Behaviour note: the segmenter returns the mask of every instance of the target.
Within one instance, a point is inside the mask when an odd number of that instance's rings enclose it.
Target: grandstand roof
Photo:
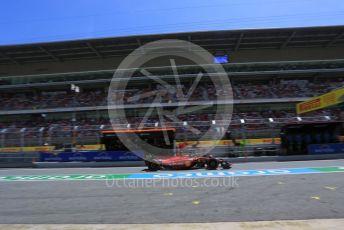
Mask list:
[[[230,52],[239,50],[258,49],[280,49],[302,47],[326,47],[344,44],[344,26],[330,26],[326,27],[290,28],[266,29],[259,29],[218,31],[198,32],[135,36],[80,40],[46,43],[4,46],[0,46],[0,64],[21,64],[48,61],[57,62],[82,59],[98,59],[116,56],[125,56],[143,44],[160,39],[179,39],[189,41],[201,46],[213,53],[220,52]]]

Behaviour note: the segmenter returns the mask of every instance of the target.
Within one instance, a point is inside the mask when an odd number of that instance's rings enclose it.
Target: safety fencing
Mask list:
[[[100,146],[101,142],[101,133],[103,130],[122,129],[133,129],[142,128],[141,123],[124,123],[113,126],[108,124],[92,125],[77,125],[73,126],[65,125],[51,125],[50,127],[4,128],[0,130],[0,152],[14,152],[19,149],[25,151],[38,151],[49,150],[52,148],[56,150],[68,148],[72,148],[77,146],[81,149],[85,146]],[[280,144],[276,142],[280,134],[280,127],[288,123],[317,122],[324,122],[336,119],[328,116],[320,117],[304,117],[253,119],[249,118],[232,120],[227,131],[222,127],[229,122],[223,120],[203,121],[195,121],[167,122],[163,125],[176,128],[176,141],[193,141],[201,139],[204,140],[235,139],[247,140],[250,139],[270,139],[266,144]],[[162,127],[159,122],[151,123],[148,122],[143,125],[143,128]],[[199,130],[199,133],[193,131],[195,129]]]

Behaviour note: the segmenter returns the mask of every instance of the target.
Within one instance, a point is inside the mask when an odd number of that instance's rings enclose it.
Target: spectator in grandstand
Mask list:
[[[103,89],[96,89],[92,90],[86,90],[82,91],[76,95],[63,90],[51,92],[31,93],[20,93],[2,94],[0,97],[2,104],[1,110],[37,109],[48,108],[63,108],[72,107],[99,106],[107,104],[107,91]],[[338,78],[323,82],[319,81],[310,82],[305,80],[282,80],[278,82],[267,82],[266,84],[258,83],[233,83],[233,87],[234,98],[239,99],[286,98],[301,97],[311,97],[325,93],[337,88],[344,86],[344,78]],[[190,84],[184,84],[182,88],[182,92],[177,93],[175,86],[170,89],[167,89],[159,85],[153,86],[148,86],[145,88],[131,88],[125,91],[110,93],[114,101],[118,100],[123,96],[124,104],[152,103],[158,92],[161,97],[161,103],[173,103],[182,98],[182,94],[186,96],[191,86]],[[225,90],[218,90],[211,84],[201,83],[190,96],[189,100],[194,101],[214,100],[224,95],[231,95]]]

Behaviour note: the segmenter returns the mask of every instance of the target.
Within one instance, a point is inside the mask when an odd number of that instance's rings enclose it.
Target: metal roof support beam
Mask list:
[[[0,55],[8,59],[13,63],[19,65],[20,63],[16,60],[13,58],[9,56],[4,53],[0,52]]]
[[[145,52],[145,51],[142,47],[142,43],[140,39],[138,38],[136,38],[136,41],[142,54],[146,53]]]
[[[241,33],[237,41],[235,46],[234,51],[237,51],[239,48],[242,40],[244,36],[244,33]]]
[[[86,44],[98,57],[102,57],[102,56],[97,49],[93,46],[92,45],[90,42],[86,42]]]
[[[284,42],[280,47],[280,49],[282,49],[286,47],[296,34],[296,31],[293,31],[291,34]]]
[[[61,60],[49,51],[45,48],[41,46],[38,48],[47,54],[56,61],[61,61]]]
[[[344,31],[338,35],[326,45],[326,47],[334,45],[338,40],[344,36]]]
[[[190,52],[192,50],[191,43],[192,43],[191,40],[191,35],[188,35],[187,37],[189,44],[188,48]]]

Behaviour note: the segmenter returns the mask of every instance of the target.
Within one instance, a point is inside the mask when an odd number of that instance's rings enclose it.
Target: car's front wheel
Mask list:
[[[231,168],[231,164],[229,162],[225,161],[224,161],[222,162],[221,163],[221,167],[224,169],[230,169]]]
[[[160,165],[157,163],[153,161],[147,161],[146,164],[148,168],[149,171],[157,171],[161,169]]]
[[[219,164],[217,160],[215,159],[209,159],[207,162],[207,167],[205,167],[209,170],[215,170],[217,169]]]

